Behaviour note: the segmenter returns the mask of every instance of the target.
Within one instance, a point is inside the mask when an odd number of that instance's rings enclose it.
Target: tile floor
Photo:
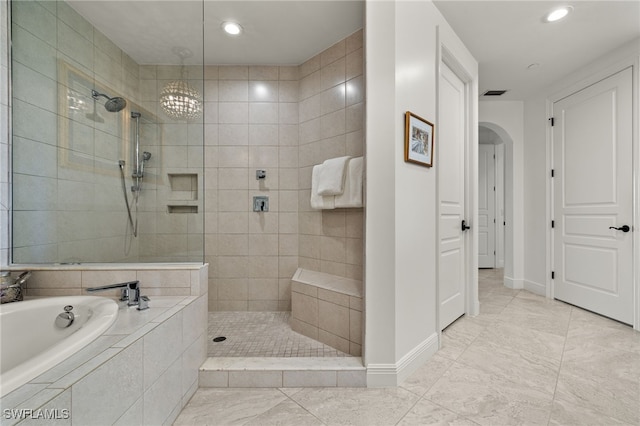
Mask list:
[[[210,312],[208,320],[208,357],[338,357],[351,356],[339,350],[293,331],[289,325],[290,312],[243,312]],[[223,342],[213,342],[214,338],[220,336],[227,337]]]
[[[640,335],[629,327],[560,302],[548,300],[525,291],[503,288],[501,270],[482,270],[479,277],[481,314],[474,318],[463,317],[443,332],[443,348],[400,386],[395,388],[303,388],[199,389],[176,420],[175,425],[425,425],[429,424],[486,425],[522,424],[531,425],[640,425]]]

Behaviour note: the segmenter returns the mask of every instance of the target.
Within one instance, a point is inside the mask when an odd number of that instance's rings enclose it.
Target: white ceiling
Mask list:
[[[487,90],[509,89],[504,96],[480,99],[522,100],[627,42],[640,36],[640,1],[607,1],[474,1],[441,0],[433,2],[479,62],[480,95]],[[574,9],[563,22],[543,23],[542,18],[547,12],[560,5],[571,5]],[[526,68],[534,62],[541,65],[532,71]]]
[[[179,57],[171,51],[175,47],[187,47],[195,54],[185,63],[205,64],[298,65],[364,26],[364,1],[334,0],[295,0],[273,1],[161,0],[120,1],[108,0],[69,0],[69,4],[140,64],[180,64]],[[479,62],[480,93],[490,89],[509,89],[505,95],[488,99],[516,100],[524,99],[619,46],[640,36],[640,1],[581,1],[480,1],[437,0],[433,2]],[[575,9],[564,21],[548,24],[542,22],[543,15],[560,4],[571,4]],[[245,31],[240,37],[229,37],[219,27],[224,20],[234,20],[242,24]],[[533,63],[541,65],[531,71],[526,67]],[[204,30],[202,25],[204,8]]]
[[[364,1],[339,0],[335,1],[278,1],[260,0],[256,1],[180,0],[153,0],[131,1],[97,0],[68,0],[71,6],[139,64],[180,64],[179,56],[172,52],[173,47],[190,49],[194,55],[184,63],[200,64],[212,64],[298,65],[363,27],[364,13]],[[226,35],[221,29],[222,22],[228,20],[237,21],[245,29],[241,36],[233,37]],[[205,42],[203,51],[203,33]]]

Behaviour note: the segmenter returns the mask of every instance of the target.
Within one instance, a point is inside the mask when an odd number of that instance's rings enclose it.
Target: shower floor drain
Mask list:
[[[226,340],[226,337],[222,336],[217,337],[213,338],[213,342],[221,342]]]

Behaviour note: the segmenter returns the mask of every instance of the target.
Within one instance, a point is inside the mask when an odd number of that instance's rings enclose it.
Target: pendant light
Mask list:
[[[168,82],[162,90],[160,94],[160,103],[163,110],[166,114],[172,118],[180,120],[193,120],[201,117],[203,100],[201,95],[198,90],[188,83],[185,71],[184,60],[193,55],[189,49],[175,47],[171,50],[181,58],[181,80],[176,80]]]

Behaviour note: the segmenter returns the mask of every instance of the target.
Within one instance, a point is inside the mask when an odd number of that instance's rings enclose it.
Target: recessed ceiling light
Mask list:
[[[242,31],[242,26],[239,24],[235,22],[227,21],[228,22],[223,22],[222,27],[227,34],[232,35],[239,35]]]
[[[544,21],[548,23],[558,21],[566,17],[573,9],[571,6],[566,6],[559,8],[552,11],[545,16]]]

